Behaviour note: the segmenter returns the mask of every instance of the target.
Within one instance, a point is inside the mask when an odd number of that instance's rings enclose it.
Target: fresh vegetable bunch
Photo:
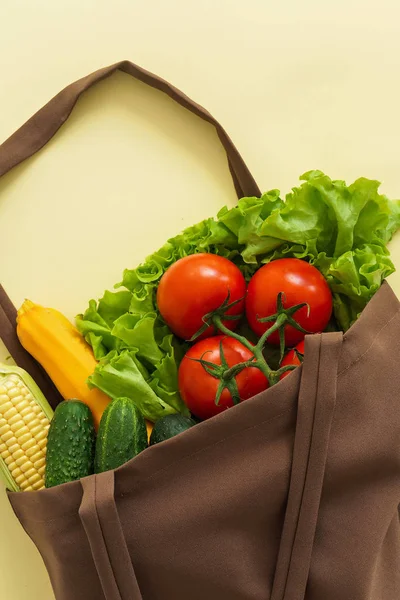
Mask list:
[[[317,170],[303,175],[303,183],[282,201],[276,189],[258,198],[242,198],[234,209],[223,208],[216,219],[206,220],[174,237],[135,270],[126,270],[116,292],[107,291],[98,303],[92,300],[87,311],[77,317],[77,331],[59,312],[25,302],[18,313],[17,333],[23,346],[41,363],[66,401],[59,405],[50,424],[50,411],[31,381],[15,373],[4,373],[0,468],[13,489],[38,489],[77,479],[88,474],[118,467],[148,446],[145,418],[155,423],[149,444],[161,442],[195,425],[195,419],[206,419],[272,386],[303,362],[305,335],[331,329],[348,330],[382,282],[394,269],[386,245],[400,225],[399,204],[378,193],[379,183],[361,178],[348,187],[343,181],[333,181]],[[44,465],[48,430],[46,474]]]
[[[88,380],[89,384],[113,398],[120,396],[134,397],[146,418],[154,422],[164,415],[178,413],[189,414],[179,392],[178,369],[182,358],[188,348],[185,335],[181,338],[174,336],[162,318],[156,301],[157,289],[164,273],[181,258],[198,253],[209,253],[227,258],[236,265],[247,282],[263,266],[282,258],[298,258],[316,267],[324,277],[332,293],[333,307],[333,326],[345,331],[354,321],[383,281],[394,269],[386,245],[400,225],[399,204],[378,193],[379,182],[361,178],[349,186],[342,181],[334,181],[319,171],[310,171],[301,178],[303,182],[282,200],[277,190],[273,190],[260,197],[242,198],[234,209],[223,208],[215,219],[210,218],[188,229],[170,240],[136,269],[126,270],[116,292],[107,291],[99,302],[92,300],[86,312],[77,318],[77,327],[92,347],[99,364]],[[177,310],[184,311],[184,306],[177,306]],[[242,306],[231,310],[241,312]]]

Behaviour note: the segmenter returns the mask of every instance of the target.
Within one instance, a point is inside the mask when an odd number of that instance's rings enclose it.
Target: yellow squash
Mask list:
[[[48,374],[64,399],[77,399],[87,404],[92,412],[96,427],[98,427],[102,415],[106,407],[110,403],[110,398],[96,388],[90,390],[86,382],[87,378],[93,373],[97,364],[91,348],[78,331],[65,316],[58,311],[38,305],[27,299],[18,311],[17,320],[17,334],[22,345],[42,366]]]

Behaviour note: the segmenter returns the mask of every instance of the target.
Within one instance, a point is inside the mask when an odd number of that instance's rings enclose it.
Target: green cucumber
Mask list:
[[[60,403],[57,407],[49,427],[47,446],[45,476],[45,487],[48,488],[85,477],[93,473],[94,467],[95,433],[91,411],[87,405],[77,400],[70,400]]]
[[[180,414],[175,414],[171,415],[167,415],[158,420],[155,424],[150,439],[150,445],[153,445],[171,438],[196,425],[195,421],[187,417]]]
[[[99,473],[117,468],[131,459],[145,449],[148,444],[147,432],[145,420],[142,414],[135,404],[133,400],[128,398],[117,398],[110,403],[105,410],[102,416],[97,437],[95,459],[95,472]]]

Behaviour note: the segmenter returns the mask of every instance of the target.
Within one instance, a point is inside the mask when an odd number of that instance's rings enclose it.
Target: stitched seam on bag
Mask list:
[[[257,429],[263,425],[270,423],[284,415],[292,411],[296,407],[291,407],[269,419],[267,419],[256,424],[248,427],[219,440],[177,460],[170,463],[144,479],[141,479],[142,482],[146,482],[152,479],[172,467],[192,457],[200,454],[210,449],[219,445],[226,441],[251,430]]]
[[[393,320],[399,316],[400,312],[400,307],[399,307],[396,312],[385,325],[384,324],[374,337],[367,349],[365,351],[346,367],[341,371],[338,373],[338,377],[344,373],[357,363],[369,352],[379,336],[386,327],[388,327]]]
[[[313,407],[312,424],[310,430],[310,438],[306,456],[304,477],[302,479],[301,492],[295,505],[296,509],[296,522],[293,528],[293,537],[290,546],[290,554],[286,557],[286,561],[287,568],[283,583],[283,593],[286,594],[293,567],[292,566],[295,554],[295,547],[301,518],[308,474],[310,466],[310,459],[313,447],[313,434],[315,425],[318,397],[318,388],[320,384],[319,369],[321,362],[322,345],[320,336],[319,341],[317,370],[314,363],[314,371],[316,368],[316,381],[315,392],[313,395]],[[294,462],[296,459],[296,443],[299,433],[297,422],[294,436],[293,455],[291,463],[291,476],[288,490],[287,509],[292,506],[292,479],[294,467]],[[300,396],[302,393],[302,386],[305,386],[305,382],[302,377],[300,384],[298,399],[300,404]],[[282,559],[280,559],[281,547],[279,551],[278,561],[276,567],[276,571]],[[285,530],[285,538],[289,537],[285,526],[286,524],[286,513],[285,515],[284,526]],[[283,536],[283,531],[282,529],[281,544],[286,541]],[[272,586],[275,587],[275,580]],[[307,395],[310,393],[307,390]]]

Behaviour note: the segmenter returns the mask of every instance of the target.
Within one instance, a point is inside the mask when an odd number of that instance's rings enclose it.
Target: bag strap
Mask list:
[[[271,600],[304,600],[310,568],[311,558],[319,510],[331,429],[336,402],[337,374],[342,345],[343,334],[339,332],[306,336],[305,352],[299,396],[290,485],[286,511],[272,593]]]
[[[98,70],[66,87],[32,117],[0,146],[0,177],[41,149],[55,134],[69,116],[81,94],[93,85],[109,76],[118,70],[126,73],[150,86],[163,92],[182,106],[214,126],[227,155],[230,170],[238,197],[249,196],[261,196],[260,191],[248,168],[229,136],[220,124],[208,111],[188,97],[181,91],[163,79],[136,65],[129,61],[122,61]]]
[[[80,519],[85,530],[95,565],[103,591],[106,600],[143,600],[138,584],[115,503],[114,494],[115,481],[114,476],[114,471],[108,471],[97,475],[94,475],[81,479],[83,494],[79,512]]]

